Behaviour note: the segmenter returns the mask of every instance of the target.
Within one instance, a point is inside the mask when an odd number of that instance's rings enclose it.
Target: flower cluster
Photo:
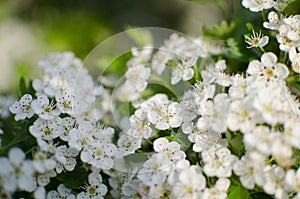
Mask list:
[[[252,37],[245,35],[245,42],[257,51],[259,56],[249,59],[244,72],[236,71],[232,72],[234,62],[228,63],[231,47],[221,42],[208,40],[203,37],[192,39],[174,34],[157,50],[147,46],[142,49],[133,48],[131,59],[127,61],[127,67],[122,84],[118,87],[96,84],[81,61],[70,52],[53,54],[38,64],[43,70],[43,78],[33,80],[31,90],[27,89],[17,101],[7,97],[0,98],[0,135],[5,142],[0,149],[0,198],[33,197],[38,199],[55,198],[101,199],[107,196],[121,199],[198,198],[241,198],[267,196],[278,198],[300,198],[300,113],[295,76],[300,72],[300,15],[287,16],[281,14],[276,1],[270,0],[242,0],[242,5],[254,12],[272,9],[263,25],[267,30],[271,31],[278,45],[278,51],[265,51],[270,38],[254,31]],[[10,117],[9,111],[14,114],[15,129],[8,128],[1,122]],[[163,86],[174,90],[152,88],[151,83],[156,79]],[[122,103],[130,106],[130,110],[121,111]],[[10,143],[6,140],[16,136]]]

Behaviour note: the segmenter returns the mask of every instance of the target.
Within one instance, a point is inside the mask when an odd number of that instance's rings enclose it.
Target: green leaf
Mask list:
[[[22,77],[21,76],[19,83],[19,96],[20,94],[19,98],[20,97],[26,94],[30,94],[34,96],[35,95],[35,91],[33,87],[32,86],[32,81],[31,79],[28,83],[28,86],[24,78]]]
[[[71,172],[62,173],[55,177],[60,181],[63,182],[66,187],[73,189],[80,189],[82,185],[83,184],[87,181],[88,173],[83,167],[82,164],[78,163],[73,171]]]
[[[231,149],[232,153],[238,156],[239,157],[241,157],[244,152],[243,139],[243,135],[240,133],[234,134],[228,131],[225,133],[226,137],[226,138],[229,144],[229,148]]]
[[[241,52],[239,47],[239,43],[233,38],[228,38],[227,41],[227,46],[228,46],[231,57],[238,59],[242,58],[243,54]]]
[[[235,22],[231,22],[230,25],[227,21],[223,20],[220,25],[215,25],[211,28],[207,28],[205,25],[203,28],[203,32],[205,36],[211,37],[215,39],[220,39],[224,40],[230,37],[236,26],[236,24]]]
[[[231,179],[231,185],[229,189],[228,199],[247,199],[249,198],[249,194],[248,190],[244,187],[242,185],[238,179],[238,177],[237,176],[233,176]]]
[[[293,1],[288,1],[290,2],[286,5],[283,5],[285,4],[279,6],[280,9],[282,9],[282,12],[288,15],[295,15],[299,13],[300,11],[300,0],[295,0]]]

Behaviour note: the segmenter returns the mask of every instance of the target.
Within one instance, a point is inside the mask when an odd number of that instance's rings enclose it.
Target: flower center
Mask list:
[[[247,110],[242,110],[240,114],[241,117],[245,119],[248,118],[249,114]]]
[[[185,192],[188,194],[192,194],[193,192],[193,187],[189,185],[188,184],[185,188]]]
[[[52,111],[52,108],[49,106],[44,106],[44,112],[49,113],[49,115]]]
[[[43,128],[43,134],[47,136],[51,135],[52,134],[52,130],[48,127],[47,126],[44,130]]]
[[[264,74],[267,78],[271,78],[274,77],[274,74],[272,69],[270,68],[268,68],[264,70]]]
[[[87,186],[87,191],[90,196],[94,196],[97,195],[97,190],[95,186],[89,186],[88,188]]]
[[[95,156],[98,157],[102,157],[104,154],[102,149],[96,149],[95,152]]]

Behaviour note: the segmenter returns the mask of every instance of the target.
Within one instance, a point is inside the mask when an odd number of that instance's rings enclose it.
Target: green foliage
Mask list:
[[[57,179],[63,183],[66,187],[74,189],[80,189],[83,184],[87,181],[88,174],[89,174],[83,167],[82,163],[79,160],[78,163],[75,168],[72,172],[64,172],[55,177]]]
[[[229,148],[231,149],[232,153],[238,156],[239,157],[241,157],[244,153],[243,139],[243,135],[240,133],[233,133],[229,131],[226,131],[225,136],[226,134],[226,138],[229,144]]]
[[[232,57],[237,59],[241,59],[242,58],[242,54],[239,47],[240,46],[238,42],[233,38],[228,38],[227,41],[227,45],[229,48],[229,52]]]
[[[35,91],[33,87],[32,86],[32,80],[30,80],[27,84],[24,77],[21,77],[20,81],[19,82],[19,97],[20,97],[26,94],[29,94],[33,96],[35,95]]]
[[[249,197],[249,193],[247,189],[243,187],[239,180],[237,176],[232,176],[231,179],[231,185],[229,189],[228,198],[229,199],[248,199]]]
[[[282,12],[288,15],[292,15],[299,14],[300,10],[300,0],[289,0],[288,4],[285,4],[280,7],[279,7]]]
[[[223,20],[224,21],[221,21],[220,25],[215,25],[211,28],[207,28],[205,25],[203,28],[203,33],[207,36],[211,37],[215,39],[219,39],[224,40],[230,37],[234,30],[236,26],[236,22],[233,21],[229,23],[227,21]]]

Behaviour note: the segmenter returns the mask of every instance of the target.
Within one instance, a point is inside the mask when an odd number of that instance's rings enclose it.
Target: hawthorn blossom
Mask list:
[[[145,112],[141,109],[137,109],[133,115],[129,118],[130,122],[130,127],[131,127],[127,132],[127,134],[133,136],[133,137],[144,138],[148,138],[151,136],[152,132],[152,130],[150,126],[150,121],[148,120],[147,113]]]
[[[202,192],[202,190],[204,190],[206,186],[206,180],[202,173],[202,171],[200,167],[195,165],[193,165],[179,173],[178,179],[172,186],[172,191],[176,198],[186,198],[184,199],[191,198],[201,198]]]
[[[275,6],[276,4],[276,2],[272,0],[242,0],[242,4],[246,9],[247,7],[250,11],[254,12],[258,12],[261,11],[265,9],[269,9]]]
[[[53,102],[49,102],[49,100],[47,96],[45,95],[39,95],[38,98],[31,103],[32,107],[32,108],[37,115],[41,118],[46,120],[50,120],[55,118],[56,117],[60,114],[60,112],[59,110],[55,108],[55,106]]]
[[[227,197],[227,192],[229,188],[230,184],[230,180],[226,178],[219,178],[213,187],[209,188],[205,188],[203,192],[202,198],[205,199],[226,199]]]
[[[144,90],[147,86],[147,80],[150,76],[151,71],[150,68],[146,68],[144,65],[140,65],[128,69],[128,70],[125,74],[126,80],[125,84],[127,84],[127,83],[133,86],[134,86],[135,90],[140,92]]]
[[[278,15],[275,11],[271,11],[270,13],[269,11],[268,18],[268,22],[263,22],[263,26],[268,29],[274,30],[278,30],[281,23],[281,21]]]
[[[118,148],[118,152],[116,152],[116,157],[123,157],[136,152],[135,151],[135,150],[141,147],[141,139],[136,137],[131,136],[126,134],[122,134],[118,140],[117,143]]]
[[[197,58],[195,57],[193,58],[192,58],[182,61],[182,63],[178,63],[172,70],[171,84],[174,85],[178,83],[181,79],[184,81],[186,81],[192,79],[194,75],[194,71],[191,67],[195,65],[197,60]]]
[[[156,185],[164,182],[165,181],[167,176],[171,170],[171,162],[166,155],[167,154],[161,153],[157,153],[159,154],[153,154],[150,158],[150,159],[146,161],[143,165],[143,166],[139,171],[137,176],[139,180],[146,184],[152,184]]]
[[[238,175],[241,182],[243,186],[249,189],[253,189],[256,183],[257,184],[261,186],[264,184],[263,170],[265,163],[265,156],[257,152],[250,152],[245,154],[242,158],[234,163],[233,168],[235,174]]]
[[[102,135],[102,139],[97,140],[100,142],[95,142],[91,143],[91,145],[83,149],[83,150],[80,155],[82,161],[90,164],[94,166],[99,169],[103,169],[107,170],[112,168],[113,166],[113,161],[112,157],[114,156],[117,151],[117,149],[115,145],[111,143],[108,142]]]
[[[231,154],[231,152],[228,148],[222,147],[213,151],[206,151],[202,153],[202,156],[204,164],[203,170],[204,172],[207,176],[226,177],[230,177],[232,174],[233,165],[234,163],[237,159],[237,157]]]
[[[47,198],[48,199],[62,198],[69,199],[75,199],[75,195],[71,194],[71,189],[66,188],[65,185],[61,184],[57,187],[57,191],[55,190],[53,190],[49,192],[48,191]]]
[[[261,62],[257,60],[254,60],[249,63],[247,71],[248,74],[253,76],[261,76],[266,80],[270,80],[278,78],[279,79],[284,79],[288,76],[289,72],[289,71],[286,65],[281,63],[277,63],[277,57],[274,53],[270,52],[266,52],[268,53],[264,53],[261,57]]]
[[[166,154],[167,158],[172,161],[183,159],[184,159],[186,155],[184,152],[180,150],[180,144],[174,141],[169,142],[167,139],[162,137],[157,139],[153,142],[153,147],[155,151],[161,153],[159,152]]]
[[[99,173],[95,172],[93,172],[89,174],[88,179],[88,185],[87,183],[84,187],[85,191],[81,192],[77,195],[77,199],[104,199],[104,197],[106,194],[108,190],[106,185],[102,183],[102,177]]]
[[[62,134],[63,130],[62,125],[62,119],[58,117],[51,120],[45,120],[40,118],[35,121],[32,126],[29,127],[29,130],[32,135],[38,139],[39,138],[41,138],[45,140],[52,140],[58,137]]]
[[[292,68],[296,73],[300,73],[300,53],[296,51],[296,48],[291,48],[289,52],[289,58],[292,63],[291,66],[292,64]]]
[[[31,192],[35,190],[37,186],[33,175],[35,170],[33,166],[32,161],[28,160],[25,160],[25,155],[23,151],[19,148],[11,148],[8,155],[10,161],[13,168],[13,174],[16,178],[17,182],[16,183],[19,189],[24,190],[28,192]],[[11,178],[13,178],[12,175]]]
[[[34,115],[34,111],[32,108],[31,103],[33,100],[32,96],[30,94],[26,94],[22,96],[20,100],[13,103],[9,108],[10,111],[14,114],[15,114],[15,119],[16,121],[23,120],[26,118],[30,118]]]
[[[249,46],[247,48],[259,47],[262,48],[266,45],[268,44],[269,38],[268,36],[263,36],[260,31],[258,34],[256,31],[255,33],[253,29],[252,32],[253,35],[249,37],[250,36],[245,35],[245,41]]]

